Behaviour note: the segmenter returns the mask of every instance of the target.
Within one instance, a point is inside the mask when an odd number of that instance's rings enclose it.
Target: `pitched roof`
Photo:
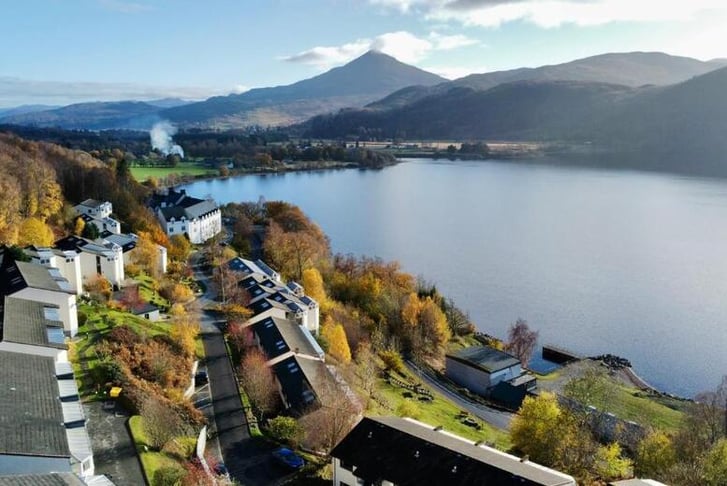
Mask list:
[[[254,315],[264,312],[272,308],[276,308],[281,310],[287,313],[289,310],[287,306],[274,300],[265,298],[266,299],[260,299],[253,302],[248,305],[248,309],[252,311]]]
[[[32,474],[20,475],[0,476],[0,486],[26,486],[30,485],[37,486],[84,486],[85,483],[73,473],[49,473],[47,474]]]
[[[0,306],[0,339],[3,341],[64,349],[68,347],[64,344],[63,323],[58,320],[57,312],[47,312],[46,309],[57,309],[58,307],[53,305],[34,301],[6,296]]]
[[[448,353],[446,357],[480,369],[485,371],[491,373],[520,364],[519,360],[513,356],[507,353],[488,346],[474,346],[461,349],[453,353]]]
[[[87,252],[108,257],[112,257],[114,254],[114,243],[110,241],[102,240],[95,242],[85,238],[73,235],[70,235],[55,242],[56,247],[63,250],[74,250],[80,252]]]
[[[11,285],[16,289],[8,293],[13,293],[18,290],[28,287],[39,289],[70,293],[74,293],[66,279],[62,277],[57,269],[45,267],[39,264],[18,261],[14,263],[17,271],[9,270],[7,275],[10,279]],[[16,280],[19,276],[21,281]]]
[[[121,247],[123,252],[125,253],[135,248],[138,240],[138,236],[133,234],[116,234],[106,231],[104,231],[101,236],[96,242],[100,242],[107,241],[113,243]]]
[[[323,353],[319,346],[313,344],[313,340],[309,333],[295,322],[285,319],[281,319],[269,317],[252,325],[251,328],[257,336],[264,351],[268,359],[274,359],[289,352],[293,352],[321,358]]]
[[[291,408],[302,413],[306,409],[320,404],[319,398],[323,395],[320,391],[322,386],[326,386],[325,382],[333,383],[333,378],[323,362],[293,355],[273,365],[273,371],[282,388],[282,392]]]
[[[59,390],[56,377],[54,358],[0,351],[0,453],[65,457],[70,457],[62,407],[58,395]]]
[[[184,217],[188,219],[195,219],[218,210],[216,203],[211,200],[200,199],[186,195],[184,190],[178,192],[171,189],[165,194],[158,193],[152,196],[150,203],[153,208],[159,209],[167,220],[173,218],[178,220]]]
[[[102,201],[100,201],[93,199],[90,198],[85,200],[78,204],[79,205],[88,207],[93,208],[97,208],[104,204]]]
[[[354,428],[331,452],[332,456],[356,467],[353,474],[367,481],[387,480],[399,485],[432,484],[451,486],[485,484],[531,486],[554,486],[577,485],[572,477],[528,461],[523,462],[518,458],[485,446],[477,446],[471,442],[417,421],[393,417],[364,417]]]

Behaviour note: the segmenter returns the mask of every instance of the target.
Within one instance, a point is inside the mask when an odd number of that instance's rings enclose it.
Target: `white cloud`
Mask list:
[[[42,81],[0,76],[0,107],[10,107],[26,104],[41,104],[64,105],[68,104],[95,101],[150,100],[166,98],[178,98],[190,100],[198,100],[205,99],[211,96],[231,93],[233,89],[212,88],[208,87],[156,86],[131,83],[71,82]]]
[[[524,21],[546,28],[558,27],[564,24],[573,24],[581,26],[601,25],[613,22],[649,22],[690,20],[699,13],[707,11],[727,11],[727,3],[722,0],[700,0],[678,1],[650,0],[369,0],[371,4],[394,9],[404,12],[421,14],[428,20],[449,22],[454,21],[467,26],[497,27],[503,24],[516,21]]]
[[[477,40],[460,34],[454,35],[444,35],[434,32],[430,33],[427,37],[419,37],[407,31],[398,31],[383,34],[371,39],[361,39],[338,46],[318,46],[292,55],[280,57],[280,60],[311,65],[321,68],[327,68],[345,63],[363,54],[369,50],[376,50],[392,56],[405,63],[415,63],[425,59],[431,52],[450,50],[480,44]]]

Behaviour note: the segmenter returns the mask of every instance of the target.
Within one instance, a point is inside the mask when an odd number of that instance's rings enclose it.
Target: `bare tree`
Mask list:
[[[140,414],[143,420],[143,429],[151,447],[160,450],[168,442],[178,436],[192,431],[185,422],[181,414],[159,399],[152,397],[147,397],[141,405]]]
[[[239,374],[241,383],[251,401],[253,406],[262,416],[275,410],[278,404],[278,396],[273,373],[271,368],[266,365],[267,359],[263,352],[256,348],[252,348],[247,351],[242,359],[239,369]]]
[[[508,335],[508,341],[505,349],[515,355],[521,362],[523,366],[527,366],[538,339],[539,333],[530,329],[528,323],[524,319],[518,318],[516,322],[509,328]]]
[[[705,392],[698,394],[695,398],[695,402],[690,408],[687,415],[687,419],[690,424],[690,428],[702,438],[708,447],[712,446],[721,438],[727,436],[727,375],[725,375],[720,384],[714,391]]]

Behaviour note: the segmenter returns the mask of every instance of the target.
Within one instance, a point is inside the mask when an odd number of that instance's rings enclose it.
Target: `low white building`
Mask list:
[[[0,407],[3,413],[0,430],[0,473],[8,475],[59,473],[72,473],[84,478],[93,477],[95,468],[90,440],[85,426],[86,422],[71,366],[68,362],[57,362],[51,357],[5,351],[0,351]]]
[[[80,257],[77,252],[70,250],[62,250],[54,248],[29,246],[23,251],[31,258],[31,262],[49,267],[58,269],[63,277],[67,279],[77,295],[83,294],[83,283],[81,270]]]
[[[0,321],[3,325],[0,329],[0,351],[8,351],[50,357],[57,362],[68,362],[68,356],[63,324],[60,320],[59,308],[51,304],[10,297],[5,297],[0,308]]]
[[[178,192],[170,188],[166,193],[153,196],[151,205],[167,235],[171,236],[179,234],[186,235],[192,244],[201,244],[221,232],[222,228],[221,212],[214,201],[195,198],[187,195],[185,189]]]
[[[29,262],[15,261],[8,253],[7,248],[0,248],[0,297],[9,296],[53,305],[57,306],[60,319],[63,323],[64,330],[72,337],[76,335],[78,328],[77,312],[75,291],[67,280],[61,275],[60,270]]]
[[[110,241],[95,242],[84,238],[72,235],[57,241],[54,245],[60,250],[77,252],[80,256],[80,264],[82,279],[84,285],[101,275],[105,278],[117,289],[121,286],[125,278],[123,252],[122,247]]]
[[[138,252],[137,245],[139,237],[135,233],[121,234],[113,234],[109,232],[104,232],[96,242],[100,244],[104,244],[110,242],[121,247],[123,255],[123,262],[124,266],[134,263]],[[155,270],[160,274],[165,274],[167,270],[167,248],[161,245],[155,244],[156,249]]]
[[[83,219],[86,224],[93,224],[98,228],[99,232],[108,231],[115,233],[121,233],[120,223],[111,217],[113,209],[111,203],[107,201],[100,201],[92,199],[87,199],[74,207],[75,212]]]

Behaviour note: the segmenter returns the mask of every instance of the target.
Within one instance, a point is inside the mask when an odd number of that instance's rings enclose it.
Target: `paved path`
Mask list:
[[[129,416],[116,416],[113,410],[103,410],[101,401],[84,403],[84,411],[88,420],[88,431],[91,439],[94,456],[95,474],[104,474],[110,477],[116,486],[140,486],[145,484],[141,466],[132,440],[125,425]]]
[[[221,323],[213,312],[203,311],[204,307],[212,303],[215,295],[214,288],[207,275],[203,273],[197,264],[200,255],[193,255],[192,260],[196,280],[203,282],[206,288],[205,294],[198,298],[201,333],[205,349],[205,362],[208,374],[214,422],[211,427],[218,442],[223,460],[233,478],[246,486],[264,486],[277,484],[289,473],[275,466],[270,455],[272,447],[264,441],[254,439],[250,437],[247,421],[242,406],[233,369],[226,348],[223,335],[220,328]]]
[[[505,430],[509,430],[511,421],[514,414],[512,413],[492,408],[469,400],[459,394],[452,391],[442,384],[435,378],[430,375],[410,361],[406,361],[407,367],[415,374],[430,386],[434,388],[452,401],[458,406],[497,428]]]

